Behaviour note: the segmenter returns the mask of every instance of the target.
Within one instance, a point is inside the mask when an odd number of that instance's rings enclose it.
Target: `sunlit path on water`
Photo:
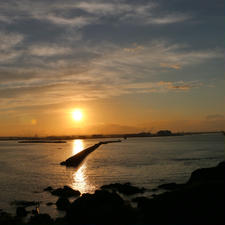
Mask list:
[[[87,189],[86,185],[87,187],[87,178],[85,173],[86,171],[86,164],[84,163],[78,170],[73,173],[72,186],[74,189],[78,189],[81,193],[85,192],[86,188]]]
[[[73,145],[73,153],[72,151],[73,155],[74,155],[78,153],[84,149],[84,147],[83,140],[82,140],[76,139],[78,140],[74,140]]]
[[[88,181],[87,171],[86,162],[84,162],[77,170],[76,169],[72,175],[72,186],[73,188],[78,190],[82,193],[86,192],[86,191],[91,189],[95,187],[90,187],[90,183]],[[74,155],[80,152],[84,149],[84,141],[82,140],[78,139],[73,141],[73,145],[72,154]]]

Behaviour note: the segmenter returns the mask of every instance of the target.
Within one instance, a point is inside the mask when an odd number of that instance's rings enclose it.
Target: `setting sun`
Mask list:
[[[81,121],[83,117],[82,111],[80,109],[76,109],[72,112],[72,116],[75,121]]]

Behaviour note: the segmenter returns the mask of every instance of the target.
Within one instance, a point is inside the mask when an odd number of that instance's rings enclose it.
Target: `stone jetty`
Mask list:
[[[64,161],[59,164],[64,165],[68,167],[75,167],[79,166],[82,161],[92,152],[98,148],[100,146],[104,144],[114,143],[119,142],[121,142],[121,140],[113,140],[109,141],[102,141],[87,148],[78,153]]]

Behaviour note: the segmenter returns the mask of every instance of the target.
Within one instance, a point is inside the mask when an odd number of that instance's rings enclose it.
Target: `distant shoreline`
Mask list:
[[[36,137],[20,137],[16,136],[0,137],[0,141],[19,141],[22,143],[62,143],[61,141],[67,140],[82,139],[91,139],[112,138],[121,138],[128,139],[126,138],[149,137],[160,137],[181,136],[188,135],[205,134],[220,133],[224,134],[224,131],[219,131],[199,132],[191,132],[163,133],[159,133],[160,131],[154,134],[145,132],[140,133],[120,134],[114,134],[104,135],[100,134],[94,135],[80,135],[60,136],[56,136]]]

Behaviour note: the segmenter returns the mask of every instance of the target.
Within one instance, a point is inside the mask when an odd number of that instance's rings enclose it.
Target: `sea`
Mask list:
[[[147,195],[151,196],[154,192],[153,191],[160,184],[173,182],[180,183],[186,182],[189,179],[191,172],[199,168],[216,166],[220,162],[225,160],[224,135],[220,133],[212,134],[200,134],[180,136],[158,137],[151,137],[129,138],[121,142],[102,145],[88,156],[78,168],[68,168],[60,165],[60,162],[90,146],[103,140],[113,140],[111,139],[83,139],[70,140],[65,143],[18,143],[18,141],[0,141],[0,209],[14,214],[17,207],[11,203],[16,200],[36,201],[40,201],[40,213],[49,213],[53,218],[64,214],[58,210],[55,205],[47,206],[46,203],[51,202],[55,203],[58,198],[42,190],[49,186],[57,188],[67,185],[83,193],[92,193],[103,185],[118,182],[122,183],[129,182],[134,185],[147,188]]]

